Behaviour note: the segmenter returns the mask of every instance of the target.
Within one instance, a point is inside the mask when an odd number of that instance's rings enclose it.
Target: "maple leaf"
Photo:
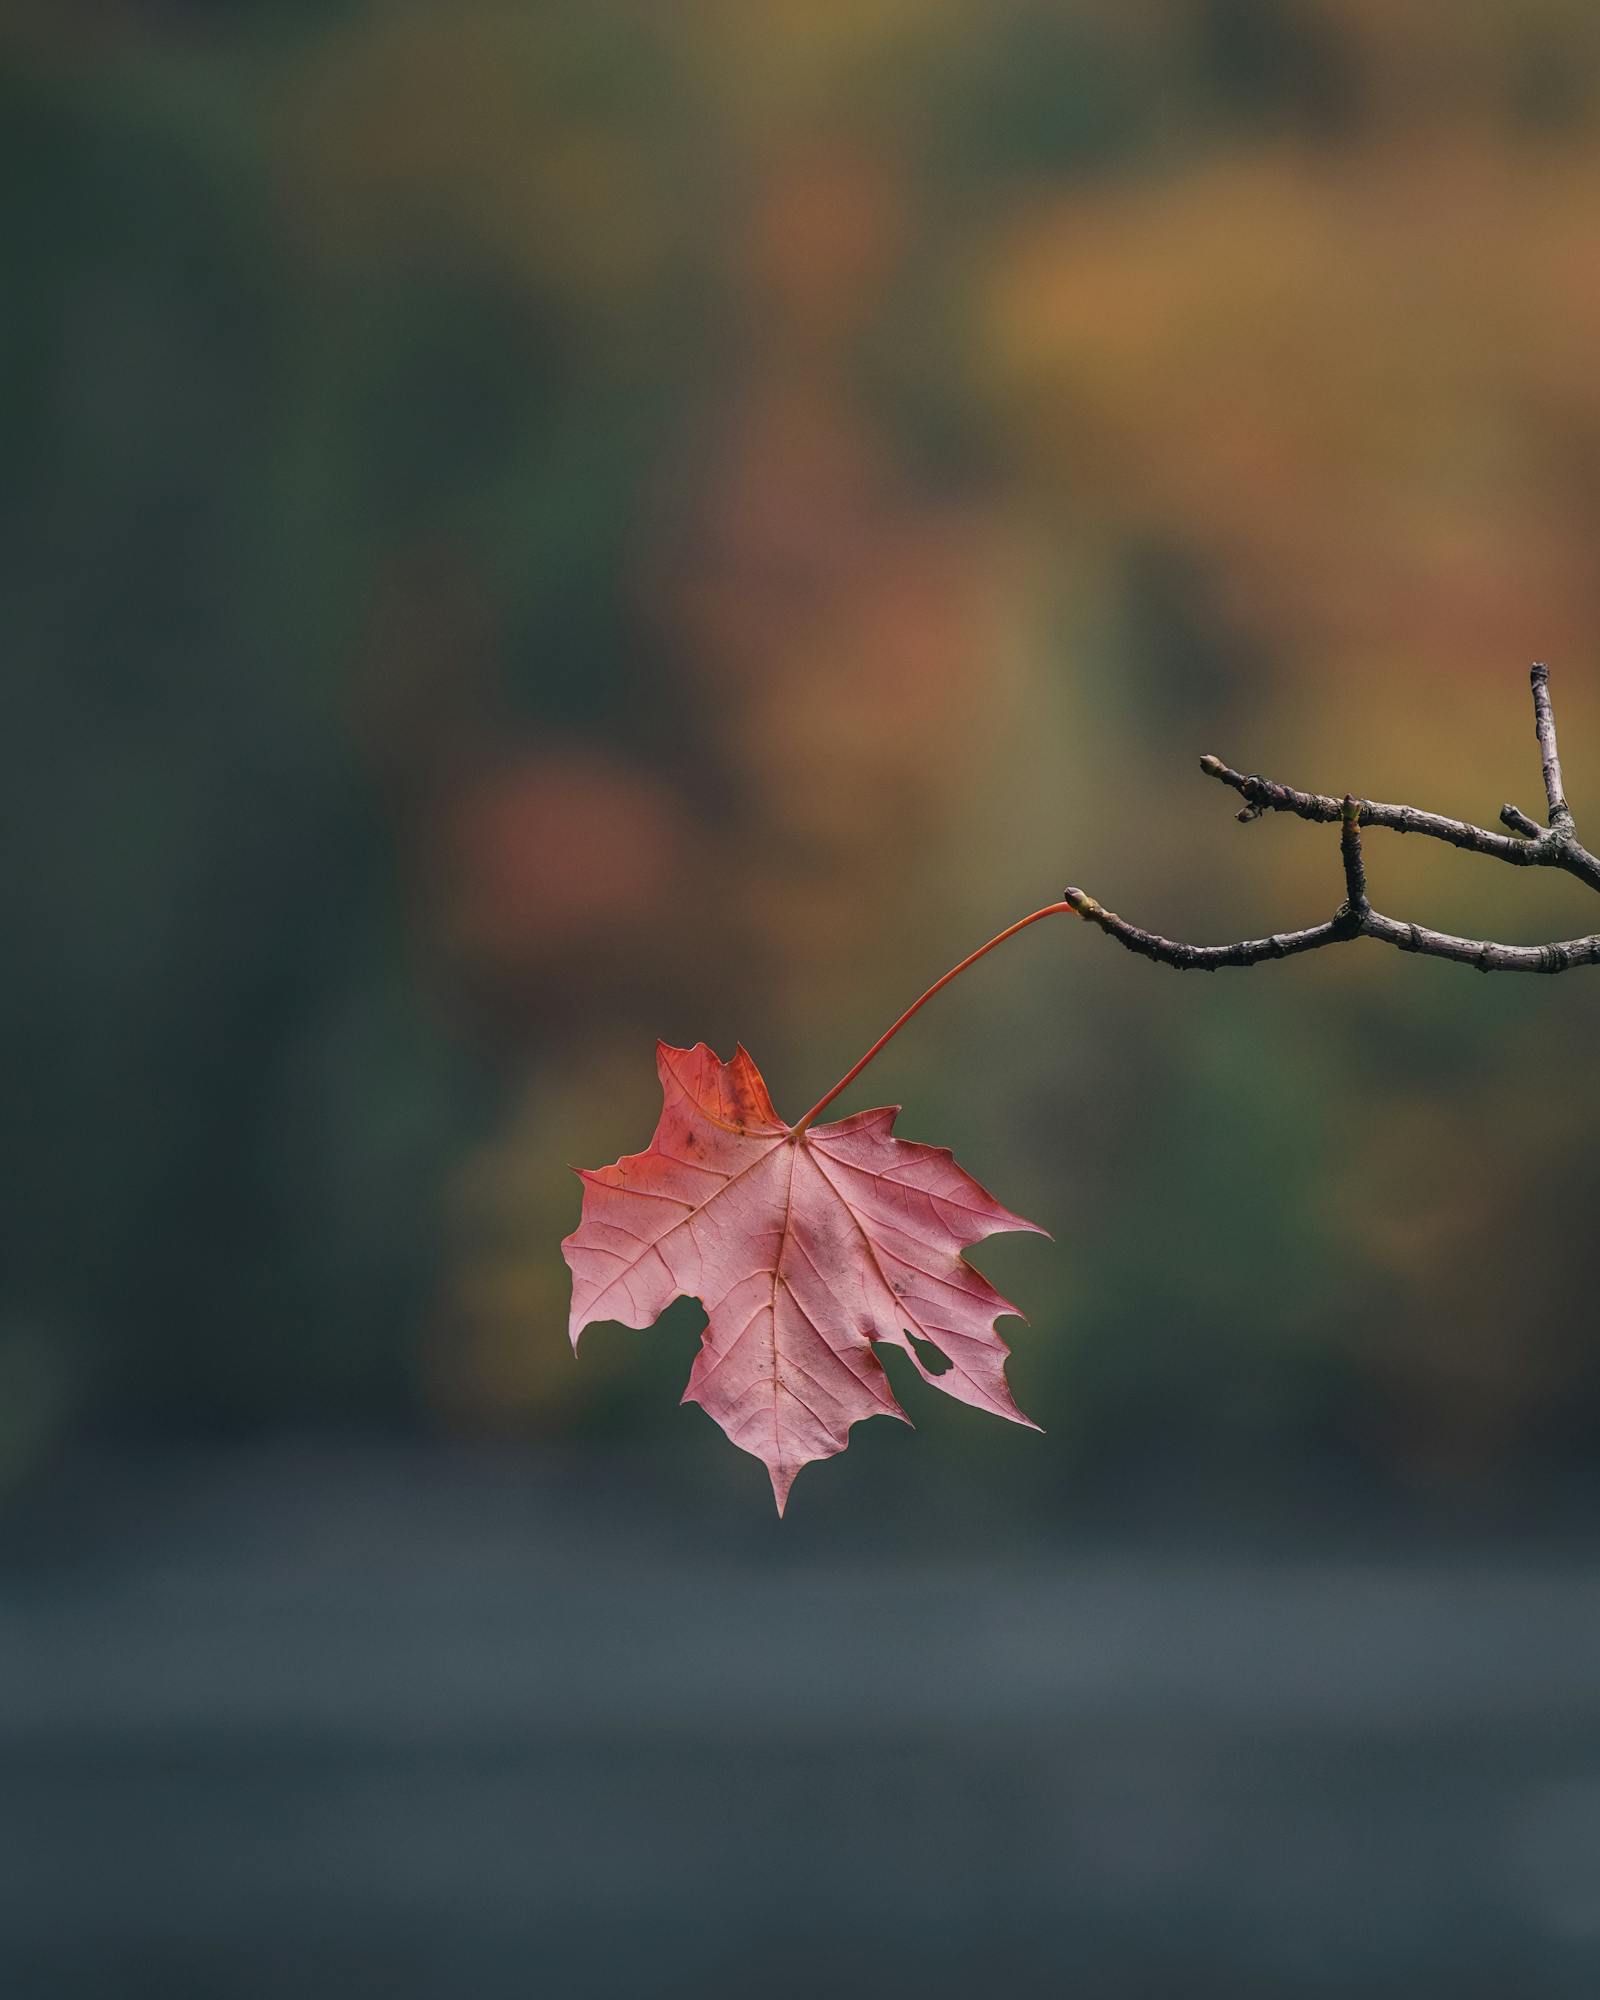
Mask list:
[[[1035,1429],[1010,1395],[997,1317],[1020,1314],[959,1252],[1002,1230],[1047,1233],[1003,1207],[943,1149],[893,1137],[899,1106],[864,1111],[831,1124],[812,1125],[817,1109],[791,1128],[778,1117],[758,1069],[743,1047],[725,1064],[703,1043],[687,1051],[657,1043],[664,1106],[649,1148],[596,1171],[579,1170],[585,1189],[579,1227],[561,1246],[573,1276],[571,1339],[600,1318],[643,1329],[679,1296],[698,1297],[709,1316],[683,1400],[699,1403],[737,1445],[765,1461],[781,1515],[793,1480],[804,1464],[845,1450],[853,1423],[879,1413],[906,1420],[872,1344],[890,1341],[904,1350],[925,1380],[959,1400]],[[918,1343],[946,1364],[931,1368]]]

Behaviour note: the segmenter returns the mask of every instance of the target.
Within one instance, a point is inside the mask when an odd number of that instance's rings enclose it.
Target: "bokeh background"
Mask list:
[[[772,1519],[765,1473],[678,1400],[699,1315],[565,1341],[569,1169],[643,1146],[656,1115],[652,1041],[746,1043],[794,1116],[946,965],[1072,880],[1146,925],[1203,942],[1320,919],[1340,898],[1335,836],[1291,821],[1238,827],[1196,756],[1480,819],[1541,802],[1525,664],[1548,657],[1579,828],[1600,828],[1600,14],[1583,0],[155,0],[10,0],[0,17],[0,592],[5,624],[0,1339],[0,1973],[7,1993],[193,1996],[877,1992],[1591,1994],[1600,1988],[1600,1342],[1595,1324],[1595,979],[1495,980],[1366,948],[1191,982],[1062,921],[1033,929],[939,999],[860,1086],[1056,1235],[987,1244],[983,1265],[1024,1306],[1012,1377],[1043,1438],[993,1423],[894,1373],[918,1429],[870,1423]],[[1394,915],[1520,940],[1595,928],[1579,887],[1374,835],[1372,893]]]

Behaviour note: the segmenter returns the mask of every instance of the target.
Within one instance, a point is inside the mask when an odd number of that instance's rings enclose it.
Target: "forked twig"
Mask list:
[[[1545,663],[1534,663],[1530,675],[1549,821],[1543,827],[1509,803],[1500,810],[1505,834],[1409,806],[1307,793],[1231,768],[1210,754],[1201,759],[1201,770],[1237,791],[1246,802],[1236,818],[1248,823],[1268,812],[1286,812],[1315,823],[1340,824],[1346,900],[1329,920],[1313,927],[1230,944],[1202,946],[1172,940],[1130,924],[1079,888],[1067,888],[1064,900],[1083,918],[1099,926],[1130,951],[1179,970],[1250,966],[1367,936],[1404,951],[1470,964],[1482,971],[1559,972],[1600,961],[1600,933],[1541,945],[1512,945],[1457,936],[1397,920],[1373,909],[1367,895],[1360,829],[1368,827],[1421,835],[1517,866],[1549,867],[1569,873],[1600,894],[1600,860],[1579,842],[1565,794]]]

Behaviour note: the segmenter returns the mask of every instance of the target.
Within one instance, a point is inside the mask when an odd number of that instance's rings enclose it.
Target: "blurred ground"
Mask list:
[[[675,1500],[650,1467],[579,1458],[532,1473],[524,1460],[301,1444],[236,1456],[121,1464],[69,1481],[46,1512],[15,1522],[0,1561],[0,1951],[7,1994],[58,2000],[498,1995],[1013,1993],[1409,1996],[1411,2000],[1581,1999],[1600,1984],[1600,1581],[1593,1555],[1564,1544],[1382,1536],[1354,1521],[1316,1537],[1199,1529],[1013,1537],[973,1523],[931,1538],[907,1518],[843,1537],[838,1522],[738,1523]]]

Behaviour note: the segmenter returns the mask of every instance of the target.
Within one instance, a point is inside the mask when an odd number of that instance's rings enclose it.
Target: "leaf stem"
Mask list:
[[[1004,929],[949,970],[908,1007],[851,1068],[791,1129],[797,1135],[804,1132],[826,1108],[851,1084],[882,1050],[933,997],[953,980],[998,946],[1029,926],[1055,914],[1079,914],[1070,902],[1060,901],[1036,910]]]

